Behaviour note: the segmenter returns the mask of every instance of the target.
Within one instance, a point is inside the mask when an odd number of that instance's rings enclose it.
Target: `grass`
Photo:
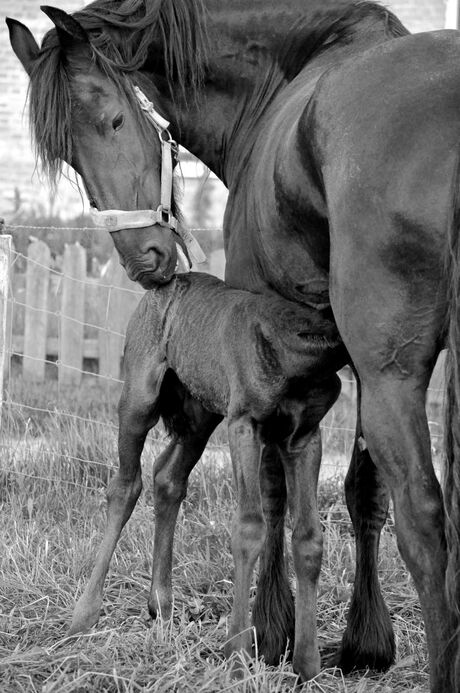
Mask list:
[[[89,574],[104,525],[105,501],[103,488],[116,466],[116,392],[85,384],[79,394],[58,392],[56,382],[48,381],[46,387],[33,388],[14,378],[3,414],[0,500],[2,553],[0,559],[0,690],[9,693],[36,691],[40,693],[170,691],[231,691],[272,693],[292,690],[296,680],[289,662],[274,668],[257,661],[245,665],[244,681],[234,682],[222,654],[232,596],[232,559],[230,553],[230,526],[233,507],[233,491],[224,428],[217,431],[203,461],[191,475],[188,497],[181,510],[176,534],[174,575],[174,617],[170,623],[150,622],[146,609],[150,575],[154,515],[149,480],[152,458],[162,444],[162,431],[152,435],[144,462],[144,491],[115,553],[105,591],[104,610],[97,628],[87,636],[65,638],[73,606]],[[342,473],[335,473],[350,451],[352,425],[349,402],[343,402],[329,417],[324,432],[327,473],[321,484],[319,496],[324,529],[325,547],[319,594],[318,623],[323,652],[337,645],[343,632],[354,567],[354,546],[349,519],[344,507]],[[428,692],[428,679],[424,634],[416,595],[397,552],[391,522],[382,535],[380,567],[385,597],[391,613],[397,637],[398,657],[396,665],[383,675],[357,673],[344,679],[337,670],[326,669],[312,682],[297,690],[314,693],[401,693],[405,691]]]

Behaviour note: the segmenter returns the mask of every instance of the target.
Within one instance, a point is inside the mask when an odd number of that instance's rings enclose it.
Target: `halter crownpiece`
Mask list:
[[[170,123],[156,111],[152,103],[138,87],[134,85],[134,91],[142,110],[153,125],[158,135],[161,146],[161,180],[160,203],[156,210],[108,210],[100,211],[92,207],[91,212],[94,224],[111,232],[129,228],[141,228],[157,224],[168,228],[178,233],[184,242],[191,258],[196,263],[203,263],[207,259],[198,242],[190,231],[179,225],[177,219],[173,216],[171,208],[174,161],[177,157],[178,148],[177,144],[172,138],[168,129]],[[178,258],[178,271],[189,272],[190,265],[181,247],[176,243]]]

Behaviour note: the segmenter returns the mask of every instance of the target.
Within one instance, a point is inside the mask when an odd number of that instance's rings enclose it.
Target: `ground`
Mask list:
[[[245,679],[237,683],[232,678],[222,653],[232,595],[232,561],[229,548],[233,493],[224,429],[218,431],[204,459],[193,474],[177,527],[174,576],[175,607],[172,623],[150,622],[146,608],[150,571],[154,515],[150,482],[151,459],[162,444],[162,431],[153,436],[144,459],[144,491],[116,552],[106,587],[103,614],[96,629],[88,635],[66,639],[66,632],[75,600],[89,574],[104,522],[105,503],[104,488],[116,465],[116,392],[82,387],[79,394],[58,392],[54,383],[35,390],[15,382],[9,392],[10,404],[4,407],[1,442],[3,450],[0,474],[0,543],[4,548],[0,557],[0,690],[10,693],[36,691],[40,693],[170,691],[231,691],[272,693],[292,690],[296,679],[288,662],[273,668],[256,661],[246,667]],[[349,454],[352,425],[349,402],[346,397],[328,420],[323,431],[326,463],[319,498],[325,538],[325,552],[320,584],[318,623],[323,655],[340,642],[354,571],[354,543],[343,499],[343,470],[335,464]],[[401,693],[405,691],[428,692],[425,640],[415,591],[398,555],[391,519],[382,537],[379,572],[397,636],[397,663],[387,674],[373,675],[361,671],[345,679],[335,669],[324,669],[316,680],[298,690],[314,693]]]

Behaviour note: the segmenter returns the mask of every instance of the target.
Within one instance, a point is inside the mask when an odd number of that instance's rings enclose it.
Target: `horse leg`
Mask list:
[[[187,407],[188,431],[174,434],[174,438],[157,459],[154,466],[154,493],[155,523],[152,580],[148,604],[149,612],[152,617],[170,618],[172,602],[172,567],[174,531],[180,505],[186,494],[188,477],[201,456],[210,436],[222,417],[207,411],[195,400],[190,399]]]
[[[259,475],[260,471],[261,447],[257,426],[254,421],[245,416],[229,416],[229,441],[237,499],[237,506],[232,525],[232,550],[234,561],[234,599],[230,626],[225,651],[226,658],[234,652],[242,650],[251,655],[252,645],[252,635],[249,617],[249,595],[252,576],[256,562],[264,543],[266,532],[265,522],[263,514]]]
[[[125,386],[119,403],[119,470],[109,484],[107,491],[107,519],[105,531],[90,578],[82,595],[75,606],[69,634],[88,631],[98,620],[102,604],[103,588],[111,559],[123,527],[131,515],[142,489],[140,458],[148,431],[156,422],[158,417],[155,412],[155,400],[153,395],[146,399],[142,397],[140,388]]]
[[[395,654],[394,634],[389,614],[381,593],[378,577],[378,555],[380,535],[386,520],[389,502],[389,492],[382,478],[381,473],[373,462],[364,441],[361,424],[360,406],[361,400],[360,382],[357,377],[358,392],[357,397],[357,422],[355,439],[351,462],[345,481],[345,491],[347,504],[354,529],[356,546],[356,570],[353,593],[347,617],[347,624],[339,653],[328,662],[337,665],[346,673],[354,668],[363,669],[385,670],[394,662]]]
[[[260,556],[259,563],[260,567],[256,595],[252,610],[252,621],[256,632],[258,652],[268,665],[277,665],[284,654],[289,643],[293,648],[295,615],[293,597],[290,587],[284,550],[285,533],[286,491],[285,476],[277,445],[265,445],[262,455],[260,479],[263,511],[266,524],[266,538]]]
[[[432,465],[429,431],[425,408],[425,394],[436,357],[445,314],[440,291],[439,265],[435,240],[426,241],[424,224],[417,225],[417,238],[413,248],[433,247],[432,254],[410,256],[410,262],[418,262],[423,269],[410,275],[410,283],[405,271],[400,273],[399,246],[400,233],[393,237],[386,236],[385,255],[376,241],[379,254],[371,252],[370,229],[382,227],[370,214],[362,228],[355,214],[346,229],[342,218],[340,235],[347,234],[347,241],[331,253],[331,301],[338,328],[360,378],[362,387],[361,417],[364,436],[371,456],[391,493],[394,505],[396,534],[400,551],[414,581],[419,597],[426,630],[432,691],[451,691],[450,678],[452,666],[447,653],[451,633],[451,617],[447,604],[445,583],[447,556],[442,493]],[[347,197],[343,210],[355,210],[353,197]],[[363,247],[367,254],[363,263]]]
[[[321,386],[310,387],[308,393],[308,399],[301,401],[289,400],[288,412],[293,422],[292,433],[279,446],[282,461],[286,479],[287,496],[292,522],[292,551],[296,579],[295,640],[293,656],[293,668],[303,681],[309,680],[320,672],[320,658],[317,634],[317,589],[322,557],[323,536],[317,504],[317,489],[321,458],[321,439],[319,422],[337,398],[340,391],[340,380],[335,376]]]
[[[432,691],[449,691],[448,678],[449,669],[444,658],[447,651],[450,618],[446,600],[445,575],[447,560],[444,527],[444,515],[441,491],[431,463],[429,430],[426,419],[423,389],[418,382],[384,379],[378,388],[379,398],[375,397],[374,387],[363,382],[362,417],[363,427],[372,456],[382,471],[392,494],[394,505],[396,531],[399,549],[413,578],[420,600],[425,626],[430,662]]]

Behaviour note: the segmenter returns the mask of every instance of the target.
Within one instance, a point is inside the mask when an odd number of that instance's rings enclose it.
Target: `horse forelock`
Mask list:
[[[132,73],[140,69],[151,59],[152,51],[161,53],[167,82],[174,99],[181,96],[186,100],[195,97],[202,80],[207,59],[207,39],[202,0],[118,0],[97,0],[73,15],[90,35],[91,60],[102,73],[107,76],[128,99],[138,115],[140,127],[146,125],[134,97],[129,78]],[[72,159],[71,119],[72,107],[75,103],[72,92],[71,72],[78,64],[77,50],[73,52],[72,69],[60,44],[55,29],[51,29],[43,39],[40,55],[31,72],[29,94],[30,123],[37,157],[53,186],[61,174],[63,161],[70,163]]]
[[[137,70],[153,62],[157,66],[161,64],[172,97],[182,96],[186,100],[201,85],[208,60],[208,44],[206,14],[203,0],[97,0],[73,15],[91,35],[94,46],[121,71],[130,72]]]

